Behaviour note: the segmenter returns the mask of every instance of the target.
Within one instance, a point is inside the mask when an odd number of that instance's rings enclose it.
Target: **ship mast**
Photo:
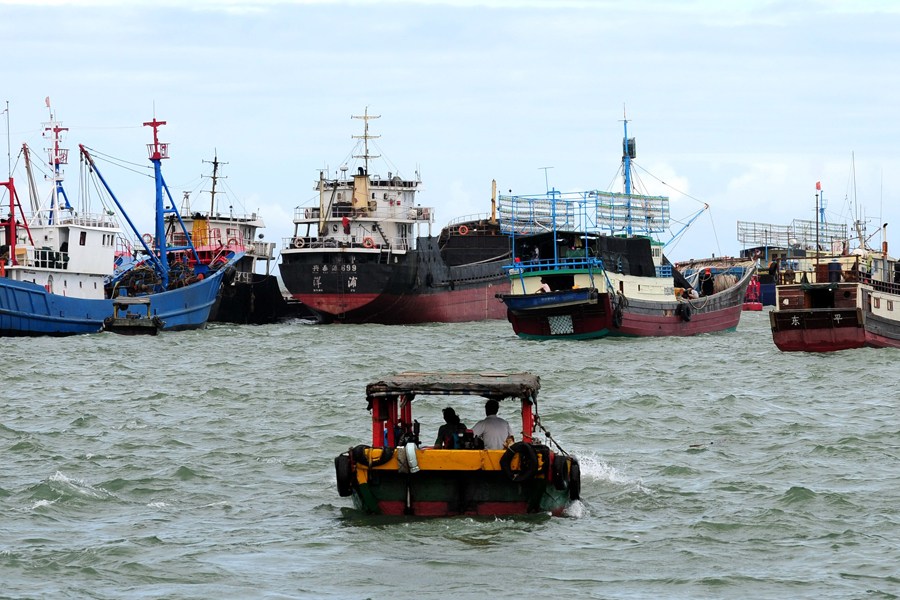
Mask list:
[[[364,115],[360,116],[355,115],[351,115],[351,118],[364,120],[364,133],[362,136],[356,135],[352,136],[353,139],[363,139],[364,143],[364,155],[354,155],[353,158],[362,158],[364,161],[364,171],[367,176],[368,174],[368,165],[369,159],[379,158],[379,155],[370,155],[368,148],[368,139],[376,139],[380,137],[380,135],[369,135],[369,120],[380,118],[381,115],[368,115],[368,107],[365,108]]]
[[[202,161],[213,165],[213,172],[211,176],[212,183],[211,192],[210,209],[209,216],[212,217],[215,213],[215,196],[217,192],[216,188],[217,182],[217,171],[220,164],[228,164],[226,163],[220,163],[217,159],[217,150],[214,154],[214,161]]]
[[[626,202],[626,233],[629,238],[633,233],[632,223],[631,202],[632,187],[631,174],[631,161],[636,157],[635,138],[628,138],[627,127],[628,120],[623,111],[624,134],[623,143],[623,173],[625,186]]]
[[[63,208],[71,211],[71,206],[62,184],[64,173],[60,166],[67,164],[68,149],[60,148],[61,133],[69,130],[57,122],[50,106],[49,95],[45,100],[50,116],[50,121],[44,124],[44,137],[51,140],[52,147],[47,148],[49,155],[49,164],[52,170],[51,178],[54,183],[51,199],[48,218],[48,224],[54,224],[55,212]],[[65,206],[60,205],[61,198]]]
[[[161,168],[161,159],[168,159],[168,144],[159,142],[158,135],[158,128],[167,122],[158,120],[154,117],[152,121],[142,124],[153,128],[153,144],[147,144],[149,159],[153,164],[156,192],[156,217],[155,234],[158,257],[161,267],[162,288],[168,288],[168,277],[169,269],[166,248],[164,220],[162,216],[164,212],[163,195],[163,182]]]

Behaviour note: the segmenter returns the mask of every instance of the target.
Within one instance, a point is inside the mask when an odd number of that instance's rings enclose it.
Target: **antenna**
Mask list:
[[[6,104],[6,108],[2,112],[6,114],[7,134],[7,143],[8,165],[8,178],[11,179],[12,178],[11,165],[11,157],[10,134],[10,121],[9,106],[9,102],[7,99]]]
[[[546,193],[549,194],[549,186],[547,174],[547,170],[554,168],[555,167],[540,167],[539,170],[543,169],[545,174],[545,183]]]
[[[370,158],[378,158],[380,155],[369,155],[368,146],[368,139],[376,139],[380,137],[380,135],[368,135],[369,127],[368,120],[380,118],[381,115],[368,115],[368,107],[366,107],[363,115],[361,116],[351,115],[351,118],[360,119],[364,120],[364,134],[361,136],[355,135],[351,138],[364,140],[364,155],[354,155],[353,158],[363,158],[364,160],[365,173],[368,175],[368,162]]]

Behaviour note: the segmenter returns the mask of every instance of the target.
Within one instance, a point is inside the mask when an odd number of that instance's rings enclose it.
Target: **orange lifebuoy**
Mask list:
[[[363,247],[368,248],[370,249],[375,247],[375,243],[372,237],[365,237],[363,240]]]
[[[239,244],[235,238],[230,238],[227,243],[230,246],[234,246]]]
[[[148,233],[144,233],[146,234],[143,234],[142,239],[148,244],[152,243],[153,239],[152,235]]]
[[[461,235],[466,235],[469,231],[468,227],[464,225],[460,225],[458,228],[458,233]]]

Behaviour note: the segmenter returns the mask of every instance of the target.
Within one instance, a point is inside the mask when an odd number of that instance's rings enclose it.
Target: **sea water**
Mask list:
[[[900,593],[900,498],[899,351],[864,349],[831,354],[781,354],[772,343],[767,313],[745,313],[736,332],[684,338],[533,342],[517,339],[506,322],[385,327],[333,325],[211,326],[206,330],[137,338],[105,334],[65,338],[1,339],[3,373],[0,432],[0,598],[336,598],[411,599],[559,597],[580,598],[897,598]],[[336,491],[333,457],[372,436],[365,395],[366,382],[403,370],[531,371],[541,376],[540,415],[552,438],[581,461],[582,497],[561,517],[392,519],[361,516]],[[424,443],[432,444],[443,406],[452,404],[469,427],[483,416],[483,402],[456,397],[416,402]]]

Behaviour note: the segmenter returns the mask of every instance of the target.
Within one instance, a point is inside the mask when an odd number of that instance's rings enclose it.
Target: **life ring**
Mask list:
[[[305,242],[303,238],[299,237],[295,237],[297,238],[294,238],[292,244],[293,248],[297,249],[301,249],[305,246]]]
[[[341,497],[346,497],[352,495],[352,467],[349,452],[344,452],[334,459],[338,492]]]
[[[309,210],[308,208],[304,210],[304,218],[309,219],[310,217],[310,208]]]
[[[370,249],[375,247],[375,243],[373,238],[371,237],[365,237],[362,243],[364,248],[368,248]]]
[[[145,243],[149,244],[153,242],[153,237],[150,233],[146,233],[142,235],[142,239],[143,239]]]
[[[517,442],[507,448],[500,461],[500,465],[502,470],[512,482],[522,482],[531,479],[535,474],[537,470],[538,464],[536,452],[532,446],[525,442]],[[512,458],[517,455],[519,456],[519,470],[513,471],[511,466]]]
[[[581,481],[580,474],[580,467],[578,461],[573,458],[569,471],[569,479],[568,484],[570,500],[579,500],[580,498]]]
[[[227,245],[231,246],[235,246],[239,244],[235,238],[231,238],[227,240]]]
[[[458,233],[463,236],[468,234],[469,230],[467,226],[465,225],[460,225],[458,228]]]

